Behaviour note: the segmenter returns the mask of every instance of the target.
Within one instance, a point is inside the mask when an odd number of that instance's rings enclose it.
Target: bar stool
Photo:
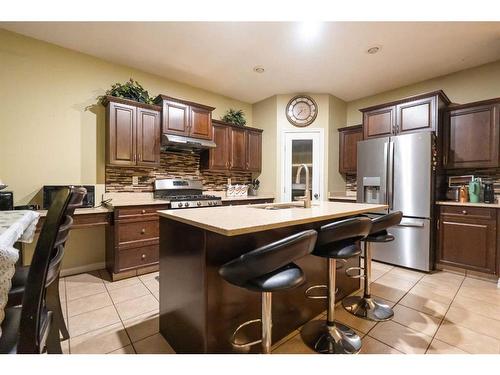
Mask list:
[[[231,343],[234,347],[241,348],[252,346],[261,343],[263,354],[269,354],[271,350],[272,338],[271,334],[272,324],[272,292],[291,289],[302,285],[305,281],[305,277],[300,267],[292,262],[311,253],[316,242],[317,234],[316,230],[307,230],[261,247],[244,254],[237,258],[228,262],[220,267],[219,274],[223,279],[232,284],[249,290],[261,293],[261,319],[251,320],[240,325],[234,332],[231,339]],[[236,343],[236,334],[244,327],[257,322],[262,322],[262,334],[260,340],[241,344]]]
[[[363,297],[359,296],[353,296],[345,298],[342,302],[345,309],[352,314],[358,317],[374,321],[383,321],[390,320],[394,314],[393,310],[386,304],[371,297],[370,282],[371,284],[371,243],[382,243],[389,242],[394,240],[394,236],[387,232],[387,228],[397,225],[401,222],[402,216],[402,212],[398,211],[372,219],[372,228],[369,234],[364,241],[364,275],[360,276],[364,279],[364,288]],[[353,268],[345,270],[347,274]]]
[[[307,323],[301,331],[302,340],[312,349],[319,353],[338,354],[356,354],[361,348],[361,339],[352,329],[335,321],[336,262],[341,259],[347,259],[362,254],[357,242],[369,234],[371,226],[371,220],[363,217],[357,217],[328,224],[320,228],[316,247],[311,254],[328,259],[328,278],[327,297],[328,301],[326,321],[316,320]]]

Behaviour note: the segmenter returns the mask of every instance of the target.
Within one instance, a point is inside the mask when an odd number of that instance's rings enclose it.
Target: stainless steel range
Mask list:
[[[210,195],[204,195],[202,192],[202,182],[198,180],[170,179],[157,179],[155,182],[154,199],[160,199],[169,200],[172,209],[196,208],[218,206],[222,205],[221,197]]]

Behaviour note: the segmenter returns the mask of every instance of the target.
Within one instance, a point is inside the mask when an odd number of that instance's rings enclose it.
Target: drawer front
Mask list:
[[[133,268],[142,267],[158,263],[159,259],[159,245],[151,245],[138,248],[120,251],[118,257],[118,271],[122,271]]]
[[[168,205],[156,205],[152,206],[133,206],[129,207],[119,208],[115,210],[115,217],[118,219],[144,216],[145,217],[156,215],[158,210],[164,210],[168,208]]]
[[[131,222],[127,222],[117,223],[118,241],[118,245],[128,244],[130,243],[151,240],[158,240],[159,236],[159,220],[155,218],[151,220],[146,220]]]
[[[441,206],[441,213],[447,215],[468,217],[472,218],[491,219],[496,219],[496,209],[488,208],[475,207],[465,206]]]

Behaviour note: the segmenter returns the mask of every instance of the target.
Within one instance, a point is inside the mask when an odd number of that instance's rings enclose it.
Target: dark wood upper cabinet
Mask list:
[[[356,174],[357,168],[357,143],[363,139],[363,128],[361,124],[357,126],[352,126],[338,129],[339,133],[339,173],[344,174]]]
[[[136,117],[136,107],[120,103],[109,102],[107,106],[106,119],[107,124],[106,128],[108,145],[106,149],[107,163],[114,165],[131,165],[135,164],[135,139]]]
[[[500,99],[471,103],[450,108],[445,122],[444,153],[443,164],[446,169],[477,168],[495,168],[500,167],[499,153],[500,133],[500,118],[499,114],[500,106]]]
[[[425,98],[416,100],[396,105],[396,132],[401,134],[420,131],[436,130],[437,122],[438,121],[436,108],[437,97],[436,95]]]
[[[433,131],[440,132],[441,130],[439,126],[442,122],[443,112],[450,102],[445,93],[440,90],[406,98],[400,100],[382,104],[366,108],[360,110],[363,114],[363,129],[364,139],[381,137],[423,131]]]
[[[164,95],[160,95],[153,100],[156,104],[161,105],[163,110],[162,123],[162,133],[187,136],[195,138],[206,139],[212,139],[212,124],[211,113],[216,108],[197,103],[174,98]]]
[[[160,160],[160,109],[156,106],[139,103],[133,101],[107,96],[104,102],[106,106],[106,164],[117,166],[155,166],[159,164]]]
[[[160,164],[160,136],[161,132],[160,127],[161,122],[160,117],[160,112],[142,108],[137,108],[137,165],[146,166],[155,166]]]
[[[388,106],[390,107],[379,108],[363,112],[363,123],[364,137],[365,139],[378,137],[389,136],[393,134],[393,132],[395,121],[395,106]]]
[[[230,170],[239,171],[260,172],[262,161],[262,130],[254,128],[237,126],[217,120],[213,120],[213,140],[216,144],[215,148],[202,152],[200,158],[200,165],[202,169],[226,171]]]
[[[246,133],[244,129],[239,129],[231,126],[230,131],[230,161],[229,168],[233,170],[246,170]]]
[[[189,106],[184,104],[168,100],[163,100],[163,115],[162,132],[171,134],[186,135],[189,133]]]
[[[212,139],[212,130],[211,115],[211,111],[204,108],[190,107],[190,130],[189,134],[191,137],[208,139]]]
[[[262,131],[246,130],[246,170],[253,172],[260,172],[262,168]]]
[[[230,142],[229,137],[229,128],[226,126],[213,123],[213,140],[217,146],[213,149],[209,151],[208,156],[210,158],[209,163],[209,168],[211,169],[220,170],[229,169],[229,146]]]
[[[497,271],[496,259],[497,247],[497,214],[495,209],[460,206],[441,206],[440,211],[439,224],[437,262],[441,264],[458,267],[491,274],[495,274]]]

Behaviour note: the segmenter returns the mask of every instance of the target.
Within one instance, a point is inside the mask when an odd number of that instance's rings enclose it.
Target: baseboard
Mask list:
[[[101,262],[97,263],[89,264],[82,266],[62,269],[60,273],[62,277],[77,274],[104,269],[105,267],[105,262]]]

